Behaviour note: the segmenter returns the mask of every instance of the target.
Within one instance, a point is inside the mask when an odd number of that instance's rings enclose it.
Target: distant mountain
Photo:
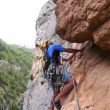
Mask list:
[[[29,78],[32,64],[33,54],[33,49],[28,49],[24,47],[22,47],[15,45],[10,45],[5,43],[5,42],[0,39],[0,110],[22,110],[22,97],[21,97],[24,92],[25,92],[27,83]]]

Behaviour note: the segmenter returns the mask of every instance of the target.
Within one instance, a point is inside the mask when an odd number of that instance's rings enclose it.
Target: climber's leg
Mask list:
[[[67,79],[67,84],[63,87],[59,94],[56,96],[54,100],[55,102],[59,101],[62,97],[72,90],[74,86],[73,83],[73,79],[71,78],[70,77],[68,81]]]
[[[61,91],[57,90],[59,91],[54,91],[53,89],[53,97],[51,103],[51,110],[54,110],[54,102],[53,102],[55,98],[59,93]]]

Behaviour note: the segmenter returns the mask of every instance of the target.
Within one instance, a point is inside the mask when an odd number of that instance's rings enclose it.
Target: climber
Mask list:
[[[57,109],[57,110],[61,110],[61,108],[60,99],[67,94],[72,90],[74,86],[73,82],[75,82],[75,86],[77,84],[75,80],[76,79],[73,79],[71,74],[67,71],[63,71],[63,77],[65,80],[64,79],[64,84],[62,85],[57,89],[56,90],[53,86],[53,96],[51,104],[51,110],[54,110],[54,104],[55,106]],[[73,55],[70,55],[64,58],[62,58],[63,61],[67,61],[71,60],[74,56],[76,54],[71,54]]]
[[[46,64],[48,64],[44,67],[44,71],[47,71],[45,72],[50,75],[49,76],[48,78],[50,78],[51,82],[50,82],[52,86],[53,90],[53,98],[51,106],[51,110],[53,110],[54,105],[53,107],[54,104],[55,106],[57,109],[57,110],[61,110],[61,108],[60,99],[70,91],[73,87],[73,80],[69,72],[65,71],[63,73],[61,76],[62,77],[58,76],[59,75],[57,74],[61,72],[60,71],[59,67],[61,58],[60,53],[60,52],[64,52],[73,53],[72,55],[67,58],[62,58],[63,61],[67,61],[73,58],[74,55],[78,52],[84,50],[82,49],[79,50],[70,48],[65,48],[62,46],[58,44],[53,44],[52,42],[48,41],[43,41],[42,43],[38,44],[36,44],[36,47],[40,47],[41,49],[46,51],[47,59]],[[60,79],[62,80],[65,79],[63,87],[61,91],[60,90],[62,82],[61,80],[60,83],[59,85],[57,79],[59,80]],[[49,73],[53,73],[52,74],[52,77],[51,74],[49,74]],[[58,79],[57,77],[61,77]],[[58,71],[58,73],[56,72]],[[53,74],[54,73],[56,74]]]

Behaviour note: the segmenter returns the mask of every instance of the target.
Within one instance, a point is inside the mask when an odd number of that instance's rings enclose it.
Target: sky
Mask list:
[[[11,44],[15,44],[23,46],[30,48],[34,48],[35,42],[36,33],[35,26],[38,15],[41,8],[48,0],[0,0],[0,39],[4,40],[6,43]]]

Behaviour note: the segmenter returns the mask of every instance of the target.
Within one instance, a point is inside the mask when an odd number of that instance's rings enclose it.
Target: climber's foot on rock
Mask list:
[[[61,110],[61,106],[60,101],[54,101],[54,104],[57,110]]]

